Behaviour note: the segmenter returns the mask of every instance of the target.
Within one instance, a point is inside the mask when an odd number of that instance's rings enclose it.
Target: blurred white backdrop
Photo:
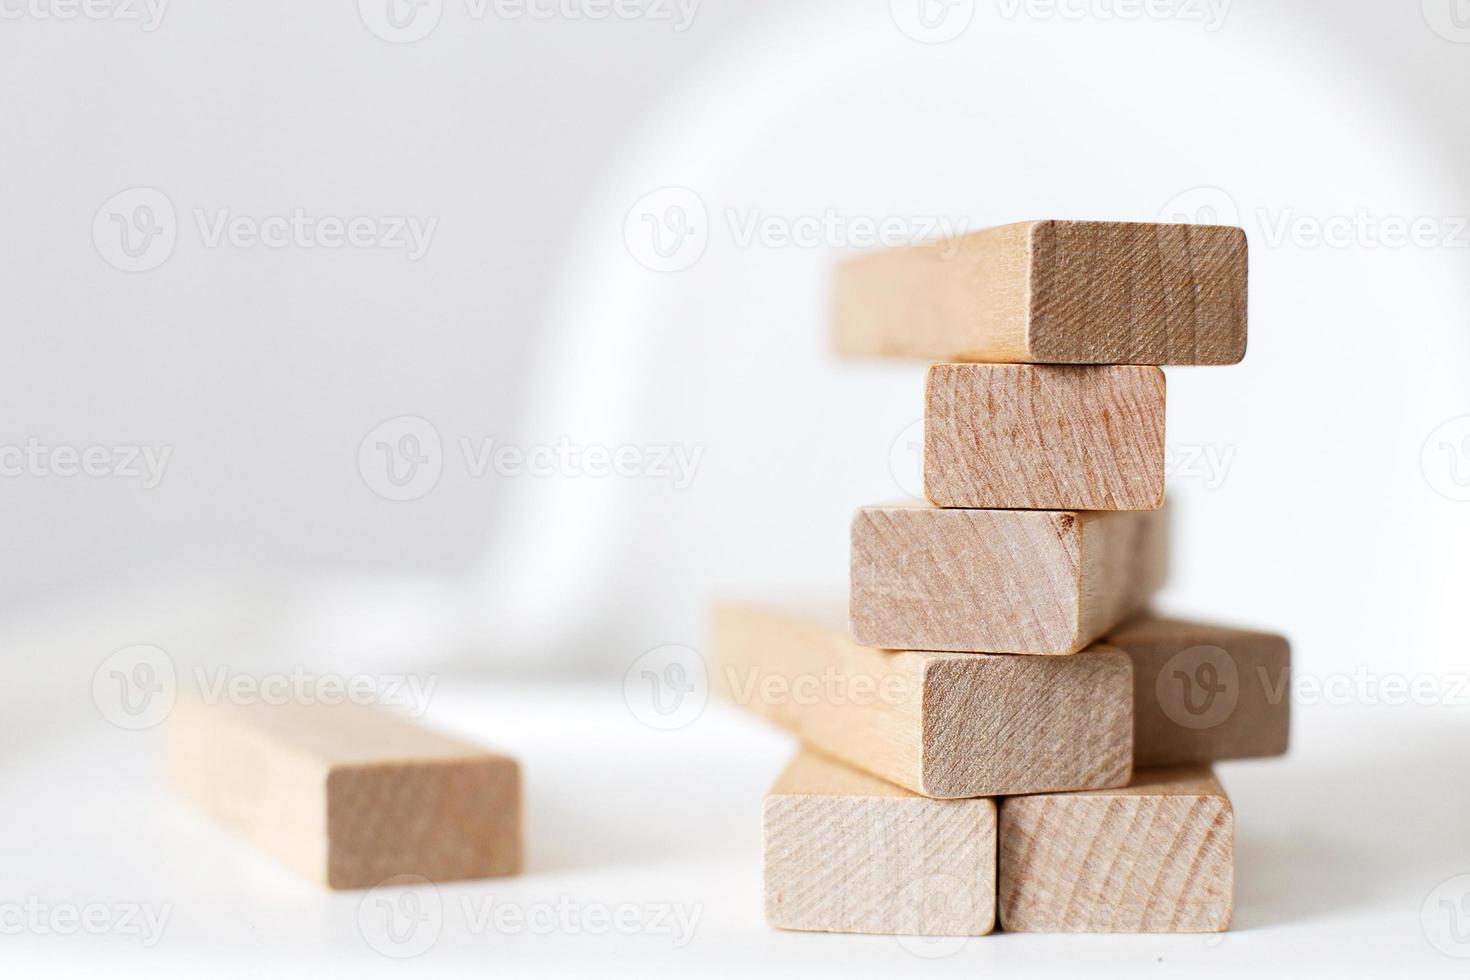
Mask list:
[[[838,256],[870,245],[1036,217],[1217,220],[1245,226],[1251,245],[1251,341],[1241,367],[1169,371],[1175,574],[1165,605],[1288,632],[1303,670],[1448,670],[1463,666],[1464,547],[1470,537],[1470,376],[1467,91],[1470,39],[1452,0],[1407,4],[1291,0],[726,2],[585,5],[470,2],[101,6],[64,20],[65,5],[18,0],[4,7],[0,269],[9,355],[0,364],[0,531],[7,546],[0,591],[10,611],[128,609],[128,625],[77,645],[89,665],[123,641],[185,645],[176,656],[431,663],[457,668],[621,670],[642,651],[670,642],[702,646],[704,606],[712,593],[843,587],[851,508],[905,493],[905,433],[918,416],[922,366],[838,362],[826,350],[826,274]]]
[[[1169,370],[1168,432],[1174,573],[1165,608],[1284,632],[1293,640],[1293,748],[1288,760],[1222,766],[1239,818],[1236,928],[1226,937],[1000,937],[924,963],[925,972],[1074,974],[1077,958],[1128,977],[1164,960],[1199,977],[1257,972],[1451,976],[1470,952],[1463,764],[1470,487],[1470,4],[1458,0],[396,0],[190,4],[159,0],[0,0],[0,323],[0,659],[0,759],[16,800],[0,823],[7,961],[145,976],[340,967],[375,976],[398,965],[363,927],[361,895],[323,895],[174,801],[158,771],[157,727],[173,702],[163,668],[217,665],[209,680],[418,681],[433,688],[428,723],[513,752],[526,766],[527,875],[443,888],[442,898],[599,906],[670,900],[709,912],[687,951],[654,936],[499,935],[447,921],[432,962],[442,971],[584,975],[632,963],[640,976],[796,971],[886,977],[914,967],[914,949],[888,939],[777,933],[760,922],[758,805],[791,740],[700,695],[677,731],[629,696],[624,671],[647,650],[704,646],[705,610],[713,595],[844,589],[851,509],[913,491],[923,365],[839,361],[827,351],[827,279],[834,261],[865,248],[1037,217],[1223,221],[1245,227],[1251,247],[1250,348],[1241,366]],[[13,919],[33,899],[65,912],[102,900],[179,913],[157,950],[120,929],[67,939]],[[1427,684],[1408,705],[1358,681]]]

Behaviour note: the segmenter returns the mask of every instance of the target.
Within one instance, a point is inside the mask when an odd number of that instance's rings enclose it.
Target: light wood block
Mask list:
[[[1290,711],[1290,649],[1286,638],[1273,634],[1142,615],[1109,634],[1106,642],[1126,652],[1133,661],[1135,690],[1135,765],[1149,766],[1280,755],[1288,748]]]
[[[514,760],[426,729],[383,709],[352,704],[207,704],[197,698],[181,697],[166,725],[169,775],[176,789],[215,820],[269,852],[296,871],[333,888],[372,887],[395,875],[415,875],[436,881],[515,874],[522,866],[520,769]]]
[[[1000,804],[999,912],[1002,928],[1016,932],[1170,933],[1224,931],[1230,923],[1233,905],[1233,808],[1208,766],[1139,770],[1133,784],[1125,789],[1010,798]]]
[[[851,524],[851,625],[854,638],[863,645],[895,649],[1060,655],[1078,653],[1141,606],[1164,584],[1166,569],[1166,513],[938,509],[922,506],[860,507]]]
[[[1019,223],[852,259],[837,268],[834,302],[835,345],[839,353],[949,361],[1103,364],[1237,364],[1246,349],[1247,244],[1242,229],[1222,226],[1050,220]]]
[[[1126,785],[1132,770],[1132,671],[1124,655],[1102,646],[1070,658],[1037,658],[876,650],[854,643],[842,624],[840,613],[796,612],[741,603],[722,603],[713,610],[712,639],[715,686],[731,699],[796,733],[808,745],[920,794],[940,799]]]
[[[1160,368],[1148,366],[1078,366],[939,364],[928,369],[925,392],[923,475],[925,494],[938,507],[1113,511],[1153,510],[1163,505],[1165,449],[1165,378]]]
[[[996,877],[996,805],[989,799],[938,800],[922,797],[809,751],[802,751],[787,767],[765,799],[763,810],[764,891],[766,919],[776,928],[813,931],[927,936],[979,936],[994,928]]]

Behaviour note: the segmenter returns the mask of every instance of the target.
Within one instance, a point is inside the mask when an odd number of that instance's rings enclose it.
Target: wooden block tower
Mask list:
[[[1161,365],[1236,364],[1246,347],[1246,242],[1241,229],[1213,226],[1040,220],[848,261],[836,278],[835,343],[840,353],[930,359],[924,391],[924,490],[929,504],[860,507],[852,522],[848,617],[727,602],[713,614],[714,677],[727,696],[798,734],[804,747],[766,798],[763,829],[766,916],[779,929],[925,935],[980,935],[993,930],[1052,932],[1213,932],[1227,928],[1233,905],[1233,807],[1208,765],[1214,760],[1281,754],[1287,747],[1289,648],[1282,637],[1153,616],[1147,603],[1165,581],[1164,440],[1165,381]]]

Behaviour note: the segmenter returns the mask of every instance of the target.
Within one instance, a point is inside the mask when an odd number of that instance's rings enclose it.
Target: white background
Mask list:
[[[918,412],[922,366],[838,362],[826,349],[826,275],[835,258],[869,244],[853,229],[887,219],[909,237],[1039,217],[1234,220],[1251,239],[1251,341],[1242,366],[1168,372],[1175,571],[1166,606],[1288,633],[1299,678],[1347,685],[1343,711],[1384,707],[1373,683],[1427,677],[1440,693],[1418,706],[1385,706],[1403,724],[1462,723],[1466,705],[1444,693],[1464,673],[1470,474],[1469,116],[1470,10],[1462,1],[1157,3],[1137,17],[1125,3],[934,2],[927,31],[910,3],[717,0],[595,20],[574,4],[540,18],[458,0],[399,10],[424,37],[405,44],[378,3],[167,4],[156,23],[141,4],[102,5],[66,20],[64,1],[2,0],[0,4],[0,298],[7,355],[0,359],[0,446],[168,452],[157,486],[123,473],[66,476],[33,463],[0,476],[2,656],[16,681],[0,697],[19,766],[89,700],[91,673],[116,648],[156,643],[180,666],[222,663],[239,670],[429,671],[451,688],[471,676],[539,673],[616,679],[644,651],[674,642],[700,649],[712,594],[842,587],[851,508],[903,495],[913,463],[902,442]],[[597,478],[471,473],[461,446],[518,446],[676,448],[699,462],[687,487],[661,475]],[[209,229],[226,214],[250,224],[293,215],[433,227],[421,258],[401,248],[214,242]],[[394,501],[376,445],[430,428],[437,482]],[[1464,810],[1465,769],[1410,767],[1405,811]],[[1470,837],[1419,839],[1423,887],[1470,870]],[[114,215],[129,221],[149,203],[165,233],[137,260],[122,253]],[[661,260],[643,216],[687,222],[696,235]],[[1385,244],[1395,223],[1421,229],[1418,244]],[[818,242],[782,239],[821,225]],[[558,723],[551,697],[535,725]],[[1279,777],[1272,792],[1308,795]],[[143,760],[147,738],[121,743]]]

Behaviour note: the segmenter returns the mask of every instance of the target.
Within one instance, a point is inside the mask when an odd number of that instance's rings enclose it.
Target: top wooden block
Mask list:
[[[1246,349],[1247,244],[1242,229],[1223,226],[1075,221],[1036,221],[1014,224],[850,260],[837,268],[835,287],[835,347],[840,353],[943,361],[1163,365],[1218,365],[1239,363]]]

